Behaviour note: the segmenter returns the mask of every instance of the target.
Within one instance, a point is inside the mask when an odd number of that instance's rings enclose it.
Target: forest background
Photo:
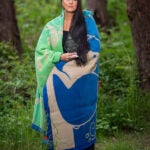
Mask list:
[[[107,4],[107,10],[110,24],[107,26],[107,30],[99,25],[98,26],[100,32],[101,40],[100,72],[99,76],[101,81],[99,92],[97,120],[97,137],[96,150],[150,150],[150,94],[148,91],[144,91],[139,88],[139,81],[138,76],[136,54],[134,49],[130,26],[129,23],[126,10],[126,5],[125,0],[109,0]],[[60,0],[53,1],[45,0],[15,0],[16,14],[22,43],[23,51],[21,59],[18,56],[13,47],[8,44],[0,43],[0,150],[45,150],[47,146],[42,144],[41,135],[32,130],[31,127],[32,116],[35,96],[36,83],[34,63],[34,52],[37,41],[44,26],[48,21],[60,14],[61,10]]]

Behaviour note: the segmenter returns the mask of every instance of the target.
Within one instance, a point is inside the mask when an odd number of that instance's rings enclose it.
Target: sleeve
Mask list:
[[[46,25],[43,30],[38,41],[35,52],[35,63],[36,73],[37,81],[40,92],[45,84],[49,74],[55,63],[57,63],[60,59],[60,57],[62,53],[60,49],[58,49],[58,47],[52,49],[51,42],[51,36],[50,31],[47,25]],[[60,40],[59,42],[61,42]]]
[[[91,27],[89,32],[93,35],[98,39],[100,40],[100,34],[98,30],[97,25],[95,21],[95,20],[92,15],[89,15],[89,26]]]
[[[89,41],[90,48],[92,51],[97,52],[98,52],[99,54],[101,45],[100,42],[100,34],[97,27],[96,23],[92,15],[90,13],[86,18],[87,33],[88,43]]]
[[[59,61],[60,57],[61,53],[62,54],[59,50],[53,49],[52,50],[51,45],[50,36],[51,38],[50,32],[47,26],[48,25],[46,25],[43,30],[38,41],[36,48],[36,55],[41,56],[48,57],[49,64],[50,63],[57,63]]]

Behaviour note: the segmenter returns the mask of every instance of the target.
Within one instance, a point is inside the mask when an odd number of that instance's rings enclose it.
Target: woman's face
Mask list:
[[[62,0],[62,5],[66,12],[72,13],[76,11],[75,10],[77,9],[77,6],[78,0]]]

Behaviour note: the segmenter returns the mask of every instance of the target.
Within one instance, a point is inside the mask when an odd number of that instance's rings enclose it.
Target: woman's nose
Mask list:
[[[69,3],[73,3],[74,0],[69,0]]]

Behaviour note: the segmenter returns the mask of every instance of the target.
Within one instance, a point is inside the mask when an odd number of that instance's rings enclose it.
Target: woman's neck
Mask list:
[[[64,25],[64,29],[65,31],[69,31],[71,24],[71,23],[74,13],[65,12]]]
[[[74,13],[69,12],[65,12],[65,20],[70,21],[72,20]]]

